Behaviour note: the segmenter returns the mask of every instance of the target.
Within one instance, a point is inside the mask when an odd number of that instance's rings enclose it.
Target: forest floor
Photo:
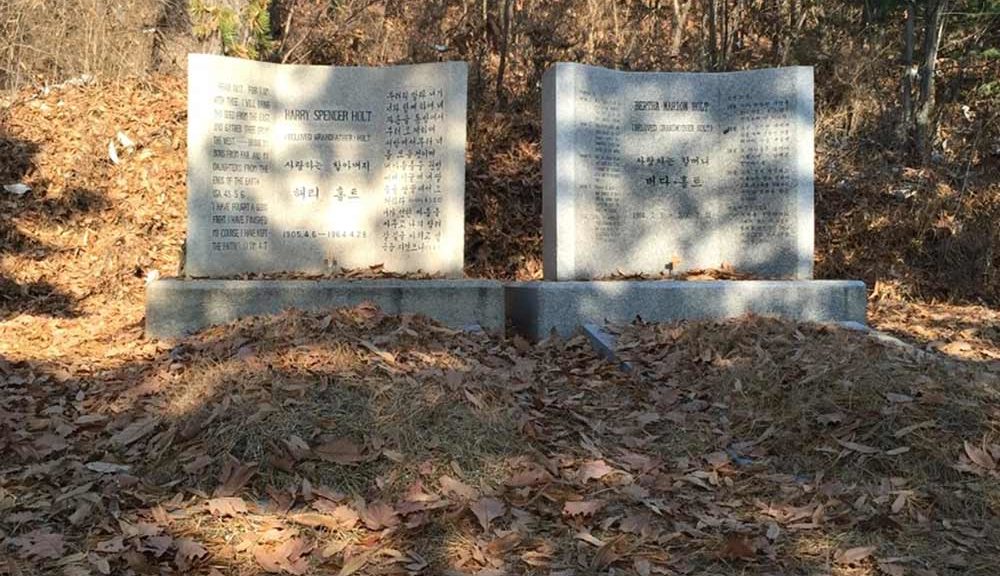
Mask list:
[[[71,87],[15,103],[0,113],[0,184],[27,183],[32,191],[0,194],[0,574],[216,573],[423,574],[994,574],[1000,557],[1000,311],[981,304],[901,298],[876,285],[870,303],[869,324],[910,344],[897,347],[849,330],[753,317],[725,321],[615,327],[629,373],[598,357],[582,337],[531,344],[516,337],[455,332],[418,317],[385,315],[372,307],[244,320],[174,342],[147,341],[142,331],[145,282],[177,272],[185,224],[183,82],[166,77],[149,84]],[[471,247],[471,276],[507,267],[513,277],[534,278],[541,268],[532,254],[488,255],[486,249],[507,250],[534,221],[528,218]],[[489,196],[473,196],[470,208],[489,212]],[[473,172],[474,188],[488,179]]]

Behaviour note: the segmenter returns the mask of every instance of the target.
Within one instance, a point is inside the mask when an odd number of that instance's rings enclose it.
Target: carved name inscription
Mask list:
[[[440,273],[457,277],[462,274],[464,223],[464,166],[466,110],[466,64],[446,63],[379,68],[278,65],[224,57],[192,54],[189,59],[188,205],[189,209],[185,272],[192,276],[227,276],[251,273],[299,272],[316,274],[383,264],[388,271]]]
[[[652,274],[728,266],[757,276],[811,278],[812,271],[813,227],[813,115],[812,68],[800,67],[717,74],[622,72],[575,64],[556,64],[546,74],[543,84],[543,158],[545,273],[547,279],[592,279],[620,273]]]

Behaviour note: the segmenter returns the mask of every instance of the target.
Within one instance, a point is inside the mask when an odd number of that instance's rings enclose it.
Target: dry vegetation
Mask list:
[[[181,75],[155,74],[115,81],[121,70],[36,63],[20,48],[15,61],[46,77],[0,100],[0,183],[32,186],[25,195],[0,192],[0,574],[257,573],[402,574],[994,574],[1000,561],[998,400],[1000,347],[1000,197],[997,102],[977,88],[998,75],[997,63],[973,54],[974,47],[996,45],[997,29],[968,27],[943,45],[935,160],[922,167],[897,143],[898,21],[864,25],[853,3],[810,3],[800,26],[789,28],[777,11],[743,13],[723,63],[704,56],[703,22],[694,10],[677,53],[668,2],[512,2],[508,30],[495,3],[354,1],[321,11],[311,2],[281,3],[279,56],[291,61],[374,64],[456,58],[470,61],[470,133],[467,190],[467,274],[477,277],[538,278],[541,246],[538,80],[548,62],[567,59],[635,69],[740,68],[803,62],[817,66],[817,271],[822,277],[861,278],[870,284],[872,322],[933,353],[884,346],[861,334],[765,319],[616,328],[631,373],[598,358],[583,339],[531,345],[515,338],[457,333],[420,318],[384,316],[373,308],[250,319],[167,344],[142,339],[145,278],[178,271],[185,224],[185,87]],[[0,22],[29,22],[23,0],[0,0]],[[158,23],[182,21],[171,1],[159,6]],[[39,89],[89,71],[99,79]],[[136,51],[125,35],[116,47]]]
[[[538,344],[451,331],[417,317],[386,317],[370,306],[323,315],[293,313],[211,329],[175,345],[141,344],[86,366],[63,359],[19,359],[20,351],[3,349],[3,448],[8,455],[0,473],[10,574],[64,570],[74,574],[172,571],[204,573],[457,574],[698,573],[991,574],[1000,555],[996,426],[999,372],[884,346],[856,332],[756,318],[728,322],[621,327],[620,345],[632,373],[598,358],[583,338]]]

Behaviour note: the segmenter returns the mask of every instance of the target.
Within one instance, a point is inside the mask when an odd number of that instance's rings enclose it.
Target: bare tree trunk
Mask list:
[[[673,5],[674,27],[671,45],[671,55],[675,56],[679,55],[683,42],[685,29],[688,17],[693,0],[687,0],[682,3],[678,0],[673,0]]]
[[[722,56],[720,64],[720,67],[724,69],[729,65],[729,0],[722,0],[722,37],[721,48]]]
[[[916,116],[916,146],[920,161],[926,163],[929,159],[934,135],[932,119],[935,101],[935,89],[934,76],[936,68],[937,55],[943,30],[944,13],[947,8],[948,0],[928,0],[925,16],[925,29],[923,46],[924,52],[920,73],[919,104]]]
[[[902,80],[902,105],[903,109],[899,137],[901,142],[907,142],[913,119],[913,108],[912,93],[914,72],[913,63],[914,42],[916,11],[916,0],[908,0],[906,8],[906,20],[904,36],[904,70]]]
[[[498,107],[502,108],[506,108],[506,98],[503,86],[508,56],[512,15],[513,0],[504,0],[501,17],[500,56],[496,81],[496,95]]]
[[[717,69],[718,61],[717,23],[716,0],[707,0],[706,6],[708,17],[709,39],[709,53],[710,69]]]

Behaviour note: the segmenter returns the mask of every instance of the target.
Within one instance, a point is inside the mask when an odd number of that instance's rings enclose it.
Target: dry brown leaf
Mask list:
[[[294,461],[306,460],[312,456],[312,451],[307,442],[297,435],[290,435],[289,437],[282,441],[288,453]]]
[[[647,534],[651,531],[651,514],[645,511],[639,511],[628,515],[620,521],[619,528],[624,532],[640,535]]]
[[[248,512],[247,504],[241,497],[220,497],[207,500],[206,505],[210,513],[215,516],[235,516]]]
[[[591,516],[603,508],[605,504],[605,501],[595,500],[587,501],[575,501],[565,502],[563,509],[563,514],[570,516]]]
[[[506,511],[506,505],[498,499],[488,497],[484,497],[473,503],[469,507],[478,520],[485,533],[490,531],[490,525],[493,520],[504,515]]]
[[[352,441],[346,438],[338,438],[319,445],[313,448],[313,453],[322,460],[343,465],[354,465],[364,460],[361,447]]]
[[[602,458],[598,460],[590,460],[581,465],[578,474],[579,482],[584,483],[592,479],[600,479],[614,471],[614,468],[610,467]]]
[[[63,535],[51,532],[46,528],[34,530],[23,535],[10,539],[11,543],[18,547],[20,555],[25,558],[48,559],[58,559],[63,556],[65,547]]]
[[[877,546],[862,546],[840,551],[835,555],[835,561],[840,564],[848,565],[855,564],[867,558],[873,554],[877,548]]]
[[[965,452],[971,461],[982,468],[989,470],[993,470],[996,466],[996,463],[988,452],[964,440],[964,446]]]
[[[478,490],[458,480],[446,475],[442,475],[439,479],[439,484],[443,493],[452,495],[462,500],[473,500],[478,498],[479,494]]]
[[[326,514],[305,512],[305,513],[288,514],[288,519],[295,523],[311,527],[324,527],[333,530],[343,527],[340,521],[332,516]]]
[[[125,447],[135,442],[141,438],[149,434],[155,429],[159,422],[158,418],[150,416],[133,422],[111,437],[111,443],[120,448]]]
[[[348,530],[354,527],[359,520],[359,514],[346,505],[329,505],[324,503],[328,501],[319,501],[313,505],[329,522],[335,523],[334,528]]]
[[[516,488],[534,486],[552,481],[552,476],[544,468],[538,467],[531,467],[513,474],[505,483],[508,486]]]
[[[119,535],[108,540],[99,542],[95,547],[95,550],[99,552],[112,553],[117,553],[126,549],[124,539]]]
[[[850,450],[864,454],[875,454],[880,452],[880,450],[876,448],[851,441],[847,441],[836,439],[837,442],[844,447]]]
[[[732,560],[744,560],[753,558],[756,554],[755,548],[745,535],[738,534],[727,535],[719,552],[719,557]]]
[[[936,426],[936,421],[930,420],[929,421],[925,421],[902,428],[898,430],[894,433],[894,437],[899,438],[903,437],[916,430],[923,428],[928,428]]]
[[[522,542],[524,538],[520,533],[513,531],[493,540],[487,545],[485,550],[488,555],[493,556],[499,556],[507,553],[516,548]]]
[[[378,548],[374,548],[361,553],[353,555],[346,560],[338,574],[338,576],[349,576],[361,570],[378,551]]]
[[[256,464],[252,463],[244,465],[235,458],[227,454],[221,471],[219,477],[220,486],[215,489],[212,496],[219,497],[227,497],[236,495],[249,481],[254,474],[257,468]]]
[[[891,506],[892,513],[897,514],[902,511],[906,504],[907,500],[907,493],[899,493]]]
[[[391,528],[399,524],[399,518],[395,509],[391,506],[387,504],[379,502],[375,502],[361,508],[359,515],[361,520],[369,530],[379,530],[385,528]]]
[[[818,424],[824,425],[837,424],[843,422],[845,417],[843,413],[838,412],[836,413],[832,413],[820,415],[816,419]]]
[[[895,564],[879,561],[877,564],[880,571],[887,576],[905,576],[906,572],[905,568],[899,564]]]
[[[184,465],[183,470],[189,474],[193,474],[203,469],[212,463],[213,459],[207,455],[200,455],[194,460]]]
[[[208,557],[209,553],[202,545],[192,539],[184,538],[180,538],[175,541],[177,550],[174,561],[179,570],[183,572],[190,570],[196,563]]]
[[[254,557],[258,564],[268,572],[273,573],[285,572],[299,576],[307,573],[309,569],[308,554],[312,547],[304,538],[295,537],[277,544],[261,544],[254,547],[253,552]]]

